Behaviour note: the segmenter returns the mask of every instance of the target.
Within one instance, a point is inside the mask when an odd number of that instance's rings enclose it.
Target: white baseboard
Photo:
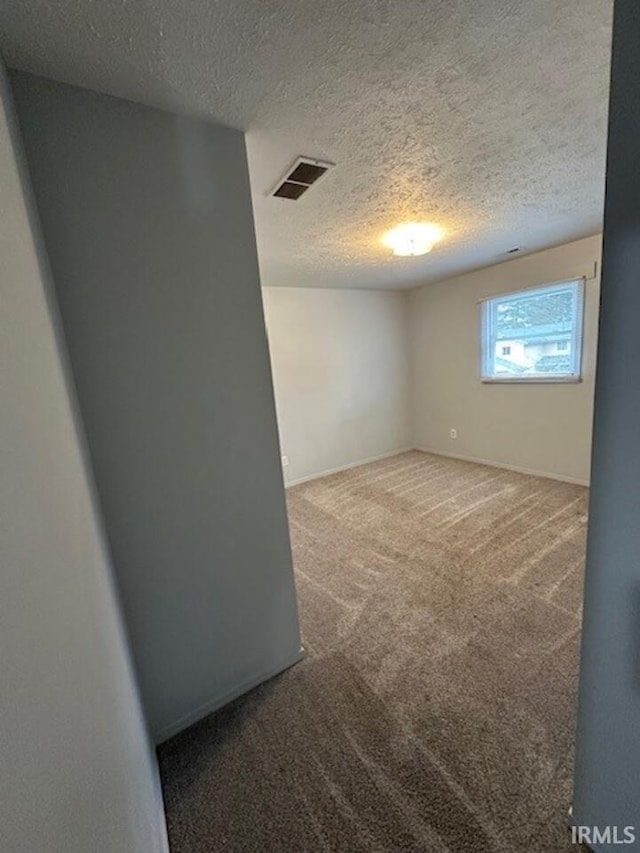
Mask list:
[[[406,447],[387,452],[382,454],[360,460],[295,479],[286,483],[284,488],[289,488],[297,485],[337,473],[342,471],[361,466],[408,452],[415,448],[410,447]]]
[[[300,661],[305,656],[304,648],[301,646],[297,653],[281,663],[248,679],[239,685],[207,702],[175,721],[162,728],[159,732],[155,733],[153,738],[156,746],[209,714],[219,709],[245,693],[284,671]]]
[[[417,447],[416,449],[426,453],[488,466],[512,471],[518,473],[560,481],[582,486],[589,487],[590,481],[579,478],[575,478],[570,476],[526,468],[505,463],[475,457],[422,447]]]

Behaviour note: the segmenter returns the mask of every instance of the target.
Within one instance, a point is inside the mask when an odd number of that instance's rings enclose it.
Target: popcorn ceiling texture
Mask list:
[[[602,221],[612,0],[261,0],[112,2],[5,0],[0,45],[8,65],[167,109],[204,116],[246,130],[263,285],[408,288],[501,260],[512,245],[529,252],[598,232]],[[434,220],[447,230],[446,239],[424,258],[392,259],[378,241],[383,231],[406,219]],[[268,198],[268,192],[299,153],[333,161],[338,167],[298,202]]]

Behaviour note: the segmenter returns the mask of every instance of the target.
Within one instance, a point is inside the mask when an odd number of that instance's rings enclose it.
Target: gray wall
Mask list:
[[[242,133],[16,72],[12,83],[67,340],[145,707],[153,735],[159,740],[298,659],[300,643],[268,353],[263,318],[244,141]]]
[[[273,371],[282,453],[287,455],[289,465],[283,469],[286,481],[292,483],[349,465],[407,449],[410,445],[409,410],[407,318],[405,294],[376,291],[270,287],[263,291]]]
[[[596,390],[590,524],[588,546],[574,807],[577,823],[636,825],[636,844],[625,849],[640,850],[640,456],[638,449],[640,422],[640,170],[637,159],[640,136],[640,4],[635,0],[617,0],[615,13],[604,238],[600,338]]]
[[[83,439],[65,369],[66,364],[36,219],[29,216],[28,194],[5,74],[0,62],[0,644],[2,658],[0,700],[0,834],[2,851],[17,853],[156,853],[168,850],[156,764],[146,734],[115,599],[110,566],[85,455]]]
[[[409,304],[412,384],[412,432],[415,446],[422,449],[588,484],[590,473],[591,434],[598,326],[599,274],[594,276],[594,266],[600,267],[601,237],[594,236],[416,289],[408,294]],[[492,384],[480,382],[480,299],[499,294],[583,275],[586,279],[582,382],[570,384]],[[450,428],[457,429],[457,439],[450,439]]]

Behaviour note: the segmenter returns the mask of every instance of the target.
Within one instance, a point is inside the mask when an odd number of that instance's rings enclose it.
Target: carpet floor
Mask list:
[[[498,853],[574,851],[565,820],[571,797],[574,714],[587,512],[587,489],[414,451],[291,488],[287,494],[305,657],[301,663],[162,745],[159,754],[172,853],[396,853]]]

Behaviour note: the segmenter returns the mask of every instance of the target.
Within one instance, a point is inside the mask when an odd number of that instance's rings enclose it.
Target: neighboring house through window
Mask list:
[[[584,288],[584,281],[580,279],[532,288],[487,299],[482,302],[482,377],[484,381],[575,381],[580,378]]]

